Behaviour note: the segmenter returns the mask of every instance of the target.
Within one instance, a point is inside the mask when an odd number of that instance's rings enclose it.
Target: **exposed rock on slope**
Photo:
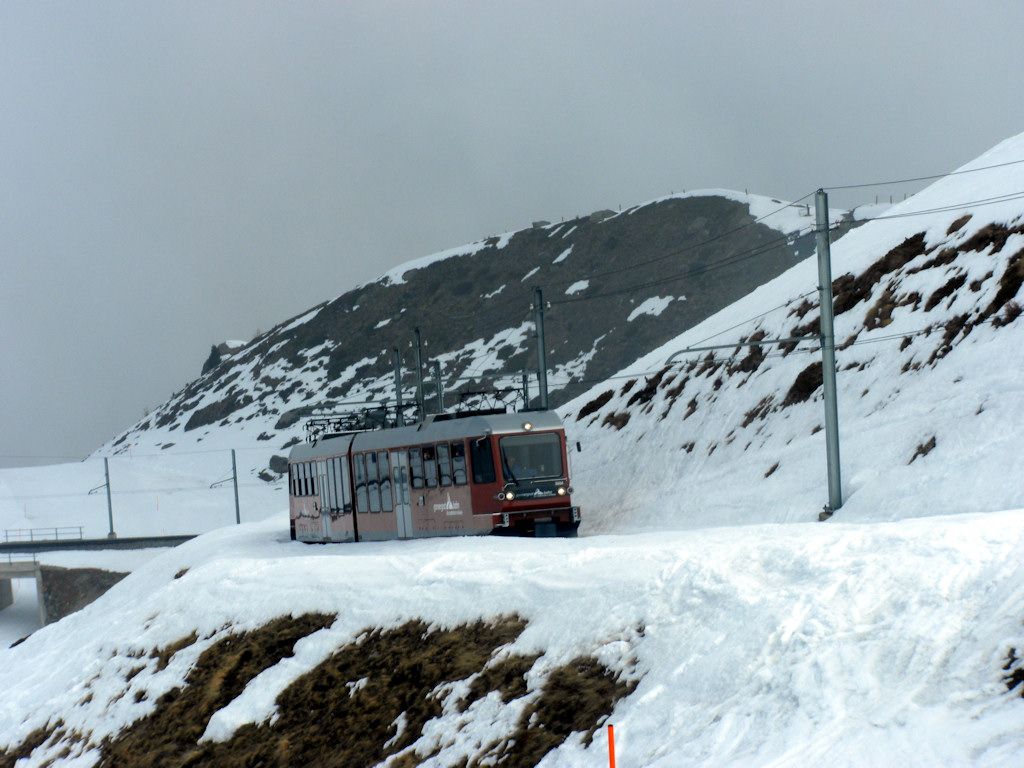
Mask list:
[[[279,325],[230,355],[112,443],[115,450],[174,443],[180,449],[225,426],[242,433],[238,442],[274,441],[270,448],[283,446],[298,433],[300,422],[312,409],[350,402],[376,401],[393,396],[390,347],[398,345],[405,353],[415,325],[421,327],[430,357],[440,359],[448,393],[481,388],[481,375],[535,366],[529,310],[533,285],[543,286],[548,301],[598,295],[602,298],[555,306],[548,316],[552,401],[559,403],[586,389],[583,380],[604,377],[641,352],[657,346],[791,266],[812,247],[807,230],[813,218],[805,206],[786,207],[781,201],[723,191],[673,196],[616,214],[607,212],[505,234],[410,263]],[[761,222],[745,228],[754,218],[781,209]],[[412,375],[405,381],[406,397],[412,397]],[[518,387],[518,375],[504,383]],[[664,284],[666,276],[684,276]]]

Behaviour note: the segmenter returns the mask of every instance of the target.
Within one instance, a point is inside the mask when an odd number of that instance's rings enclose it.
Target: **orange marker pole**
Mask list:
[[[607,728],[608,738],[609,760],[609,768],[616,768],[614,733],[614,726],[609,724]]]

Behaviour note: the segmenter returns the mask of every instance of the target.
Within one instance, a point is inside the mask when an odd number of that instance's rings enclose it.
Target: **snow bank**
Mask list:
[[[389,627],[415,616],[443,626],[514,611],[530,622],[511,650],[543,653],[529,678],[578,655],[591,653],[640,683],[613,713],[622,764],[647,766],[720,765],[1009,764],[1024,753],[1023,701],[1005,691],[1001,667],[1009,647],[1024,640],[1024,511],[873,525],[795,525],[548,541],[462,539],[315,547],[288,542],[283,519],[218,531],[167,553],[125,579],[92,605],[0,655],[0,745],[8,746],[58,714],[69,728],[90,733],[93,744],[150,711],[160,695],[179,683],[201,651],[226,632],[252,628],[280,615],[337,611],[335,625],[300,642],[294,656],[267,670],[211,722],[209,733],[223,739],[241,724],[272,718],[276,693],[367,627]],[[473,753],[473,740],[455,742],[454,712],[426,727],[421,751],[442,747],[434,765],[449,765]],[[603,739],[588,750],[572,738],[542,763],[547,766],[586,766],[602,758]],[[469,711],[471,732],[483,741],[500,736],[507,724],[493,706]],[[158,671],[146,654],[194,631],[202,638]],[[128,668],[145,666],[125,681]]]

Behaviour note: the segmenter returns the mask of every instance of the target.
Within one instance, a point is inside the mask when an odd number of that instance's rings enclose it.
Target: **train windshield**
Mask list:
[[[506,481],[514,483],[535,479],[563,477],[561,442],[557,433],[543,433],[502,437],[500,443],[502,471]]]

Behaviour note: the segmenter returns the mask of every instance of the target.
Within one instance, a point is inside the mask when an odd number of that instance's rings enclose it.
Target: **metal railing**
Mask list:
[[[84,538],[83,531],[83,526],[68,526],[64,527],[13,529],[4,529],[3,538],[4,543],[58,540],[80,540]]]

